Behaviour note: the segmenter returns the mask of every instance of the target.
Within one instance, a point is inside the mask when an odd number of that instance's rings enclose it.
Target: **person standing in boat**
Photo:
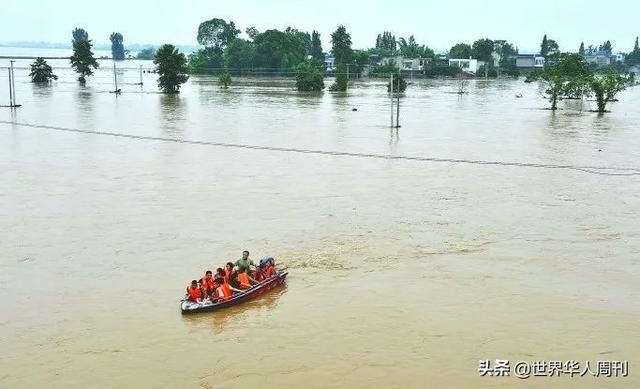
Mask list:
[[[247,272],[251,271],[251,268],[255,268],[256,266],[253,261],[249,258],[250,252],[245,250],[244,252],[243,250],[242,258],[236,261],[235,265],[237,269],[238,272],[248,271]]]

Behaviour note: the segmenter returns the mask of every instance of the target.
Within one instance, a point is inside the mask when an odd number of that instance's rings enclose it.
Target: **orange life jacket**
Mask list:
[[[208,291],[211,290],[213,290],[215,287],[213,278],[209,279],[206,278],[206,276],[201,279],[203,288]]]
[[[245,289],[251,288],[252,286],[251,282],[249,279],[249,277],[246,272],[241,272],[243,273],[238,273],[237,279],[240,285],[240,288]]]
[[[261,270],[257,270],[256,272],[255,270],[253,277],[256,281],[261,282],[266,278]]]
[[[228,284],[226,282],[221,285],[215,289],[216,298],[217,297],[225,300],[233,296],[233,292]]]
[[[276,273],[275,267],[272,265],[268,265],[265,272],[266,274],[265,273],[266,278],[269,278],[275,275]]]
[[[203,296],[202,289],[198,287],[194,288],[190,287],[187,288],[187,292],[188,294],[190,299],[194,300],[201,299]]]

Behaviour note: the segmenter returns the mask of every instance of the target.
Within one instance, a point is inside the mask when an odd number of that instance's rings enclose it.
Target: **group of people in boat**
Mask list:
[[[217,302],[223,301],[232,297],[236,293],[240,293],[276,275],[277,273],[274,259],[271,257],[262,258],[257,266],[249,257],[250,253],[245,250],[242,254],[242,258],[234,262],[229,262],[222,268],[218,268],[214,275],[211,270],[207,270],[202,278],[198,280],[193,280],[187,287],[186,292],[186,296],[188,300],[199,303],[208,301]]]

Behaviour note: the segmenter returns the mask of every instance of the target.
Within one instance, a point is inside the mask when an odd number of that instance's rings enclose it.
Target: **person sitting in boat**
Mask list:
[[[234,264],[232,262],[228,262],[225,266],[224,273],[225,271],[225,275],[224,278],[226,282],[230,282],[233,277],[232,277],[236,272],[234,268]]]
[[[204,297],[205,293],[201,286],[201,284],[196,280],[192,280],[191,284],[187,288],[187,294],[189,301],[200,303]]]
[[[260,283],[265,280],[265,275],[264,270],[265,272],[265,266],[261,263],[255,271],[253,272],[252,277],[256,282]]]
[[[228,299],[232,297],[234,291],[241,292],[241,290],[233,288],[226,282],[225,282],[224,278],[217,278],[214,280],[215,286],[213,297],[216,301],[223,301]]]
[[[265,265],[265,278],[270,278],[276,275],[277,271],[275,266],[275,262],[273,258],[269,258]]]
[[[205,276],[198,281],[202,286],[207,296],[209,296],[212,294],[214,287],[214,282],[213,275],[211,270],[207,270],[205,273]]]
[[[245,250],[244,252],[243,250],[242,258],[236,261],[235,264],[236,267],[238,272],[245,271],[249,271],[252,269],[250,268],[255,268],[256,266],[253,261],[249,258],[250,252]]]
[[[221,278],[225,279],[226,278],[226,274],[224,269],[222,268],[217,268],[216,273],[214,279],[215,281],[215,278]]]
[[[244,270],[236,272],[238,273],[236,278],[238,282],[240,290],[241,289],[247,289],[251,288],[254,284],[258,283],[256,280],[249,276],[248,271]]]

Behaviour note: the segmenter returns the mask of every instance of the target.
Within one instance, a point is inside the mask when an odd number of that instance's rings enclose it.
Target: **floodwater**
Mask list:
[[[466,96],[455,95],[456,81],[414,81],[401,100],[400,130],[389,130],[389,102],[383,81],[356,82],[347,94],[296,94],[291,79],[239,78],[229,90],[221,90],[212,77],[192,77],[178,97],[157,94],[153,74],[144,73],[140,87],[136,61],[119,66],[123,95],[114,96],[110,61],[82,88],[62,61],[51,61],[61,78],[50,86],[30,85],[22,60],[16,64],[18,110],[0,109],[0,387],[7,388],[342,388],[499,388],[516,386],[542,388],[640,388],[640,228],[640,176],[598,175],[576,170],[387,159],[214,146],[205,142],[386,155],[588,166],[640,168],[640,89],[625,91],[604,117],[587,111],[594,102],[565,102],[558,113],[549,112],[536,86],[510,80],[470,82]],[[272,254],[291,271],[286,286],[247,304],[223,312],[182,317],[178,301],[187,283],[202,272],[237,258],[245,248],[255,257]],[[628,361],[628,377],[479,377],[480,359],[520,361]],[[194,144],[70,132],[11,124],[6,121],[202,142]],[[0,68],[0,103],[7,104],[6,71]]]

